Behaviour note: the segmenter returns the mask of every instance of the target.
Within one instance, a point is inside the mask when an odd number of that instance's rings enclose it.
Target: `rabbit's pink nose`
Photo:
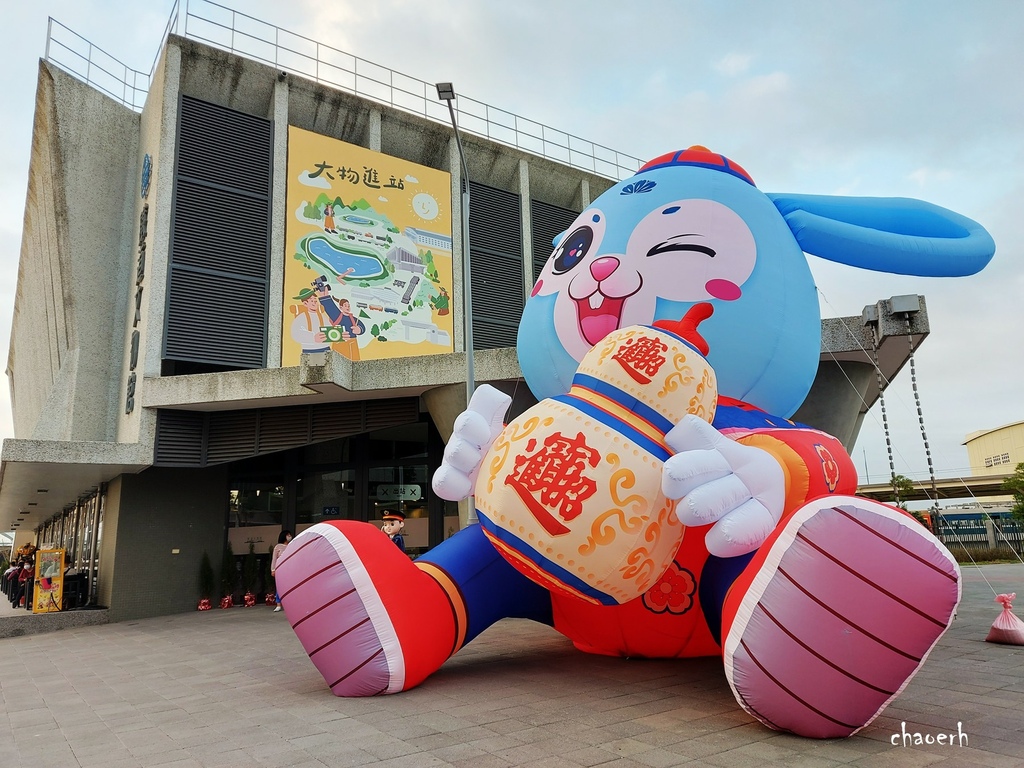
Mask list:
[[[615,272],[619,265],[619,260],[613,257],[603,257],[593,262],[590,267],[591,273],[595,280],[600,282],[606,279]]]

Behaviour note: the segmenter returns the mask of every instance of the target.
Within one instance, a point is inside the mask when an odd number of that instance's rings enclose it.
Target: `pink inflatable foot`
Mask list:
[[[291,541],[276,570],[276,582],[285,613],[308,655],[336,696],[364,696],[392,693],[414,687],[444,662],[454,649],[455,632],[450,601],[436,581],[419,568],[380,530],[366,523],[343,521],[318,524],[300,533]]]
[[[746,711],[772,728],[815,738],[847,737],[871,722],[907,685],[952,620],[960,598],[960,571],[953,557],[920,523],[893,507],[856,497],[829,497],[810,502],[781,524],[731,589],[724,610],[723,647],[726,674],[737,700]]]

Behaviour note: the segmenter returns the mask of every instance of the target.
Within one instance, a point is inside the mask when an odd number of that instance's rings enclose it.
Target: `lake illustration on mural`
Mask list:
[[[355,215],[345,215],[341,217],[344,221],[361,226],[367,225],[371,225],[375,223],[373,220]]]
[[[337,275],[342,275],[348,273],[347,277],[354,279],[367,279],[377,277],[385,273],[385,269],[380,260],[374,255],[366,255],[355,252],[360,246],[353,244],[345,244],[345,246],[336,246],[324,237],[312,236],[305,241],[304,248],[311,259]]]

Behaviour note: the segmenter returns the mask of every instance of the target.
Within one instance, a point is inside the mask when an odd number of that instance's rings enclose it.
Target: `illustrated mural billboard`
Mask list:
[[[353,360],[391,358],[452,352],[453,321],[450,306],[452,290],[451,183],[448,173],[294,127],[289,127],[286,245],[282,331],[282,366],[296,366],[302,353],[332,349]]]

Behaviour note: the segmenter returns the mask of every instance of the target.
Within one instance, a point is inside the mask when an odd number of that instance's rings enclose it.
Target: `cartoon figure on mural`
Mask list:
[[[959,568],[948,550],[909,514],[856,495],[856,470],[840,440],[789,419],[806,397],[817,372],[821,330],[817,297],[805,253],[881,273],[959,277],[982,270],[995,252],[991,238],[979,223],[918,200],[762,193],[743,167],[700,146],[658,157],[599,196],[557,239],[522,314],[518,348],[520,367],[539,404],[503,425],[510,397],[483,385],[457,420],[432,486],[446,500],[475,496],[480,521],[409,562],[368,524],[349,521],[322,523],[305,530],[278,571],[287,616],[313,661],[336,695],[358,696],[397,692],[416,686],[487,627],[504,617],[528,618],[551,625],[584,652],[655,659],[721,655],[726,678],[740,706],[769,727],[815,738],[847,737],[867,725],[901,692],[951,622],[959,599]],[[360,628],[326,647],[323,641],[352,626]],[[336,599],[351,590],[358,600]]]
[[[341,299],[338,303],[340,315],[339,314],[338,323],[342,327],[345,338],[356,336],[365,332],[365,327],[361,321],[352,313],[349,299]]]
[[[450,310],[450,297],[444,286],[439,286],[439,294],[430,299],[430,306],[436,311],[438,315],[447,315]]]
[[[352,313],[349,299],[337,299],[332,295],[330,286],[323,275],[313,281],[311,288],[303,288],[293,299],[302,303],[291,307],[294,318],[290,330],[292,338],[302,346],[303,352],[310,353],[325,352],[329,347],[352,360],[359,360],[359,349],[356,337],[366,332],[365,325]]]
[[[326,203],[323,211],[324,223],[324,231],[331,234],[337,234],[334,218],[334,205],[330,203]]]
[[[365,333],[365,326],[359,318],[354,315],[351,309],[351,305],[349,299],[341,299],[338,303],[339,315],[335,324],[342,328],[342,336],[343,340],[354,340],[356,336]]]
[[[326,288],[321,291],[316,291],[311,288],[304,288],[292,299],[301,303],[291,306],[291,311],[294,317],[290,329],[291,338],[300,344],[304,353],[313,353],[326,352],[329,347],[326,335],[321,328],[332,323],[323,304],[323,299],[333,300]]]

